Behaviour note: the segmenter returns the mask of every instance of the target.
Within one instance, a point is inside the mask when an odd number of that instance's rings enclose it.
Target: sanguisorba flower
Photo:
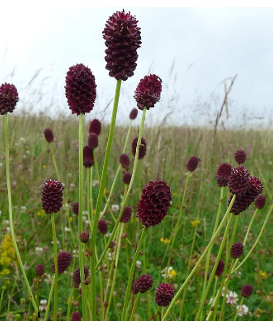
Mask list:
[[[188,171],[193,172],[194,172],[198,165],[199,161],[198,157],[194,156],[192,156],[188,161],[186,167]]]
[[[88,146],[84,146],[83,151],[83,165],[85,168],[89,168],[93,166],[94,164],[94,159],[93,150]]]
[[[132,208],[129,206],[125,206],[122,216],[120,220],[120,222],[127,223],[131,217],[132,215]]]
[[[240,242],[235,242],[232,246],[230,250],[230,254],[233,259],[237,259],[242,256],[244,249],[244,245]]]
[[[217,184],[219,187],[223,187],[228,185],[229,178],[231,173],[232,167],[231,165],[227,163],[223,163],[218,167],[216,175]]]
[[[234,157],[236,162],[239,164],[243,164],[246,160],[246,153],[242,150],[237,150],[235,153]]]
[[[130,160],[127,154],[121,154],[120,157],[120,165],[124,168],[128,170],[130,165]]]
[[[60,210],[62,206],[63,196],[63,185],[60,181],[51,179],[45,182],[44,181],[44,185],[42,193],[42,206],[44,210],[47,214],[56,213]]]
[[[262,209],[265,205],[266,201],[266,197],[264,195],[260,195],[256,198],[255,203],[255,207],[259,209]]]
[[[81,112],[83,114],[91,112],[93,108],[96,97],[96,85],[94,76],[89,68],[82,64],[78,64],[69,68],[66,77],[66,81],[65,92],[68,104],[72,112],[72,114],[76,113],[78,116]]]
[[[79,287],[81,283],[80,272],[80,268],[78,267],[74,272],[72,277],[73,281],[73,287],[75,288],[79,288]],[[87,279],[90,273],[88,267],[86,266],[84,266],[84,273],[85,279]]]
[[[135,291],[142,293],[144,293],[148,291],[152,286],[153,284],[153,280],[151,276],[147,274],[143,274],[136,279],[134,283],[134,287]]]
[[[45,270],[44,265],[42,264],[38,264],[35,266],[35,270],[36,276],[40,277],[44,274]]]
[[[252,295],[253,291],[253,286],[250,284],[248,284],[244,286],[241,290],[241,295],[245,298],[247,298]]]
[[[98,135],[94,133],[90,133],[88,139],[88,145],[92,150],[98,147]]]
[[[133,108],[130,113],[129,116],[130,119],[133,120],[137,118],[138,113],[138,109],[137,108]]]
[[[81,321],[81,316],[79,312],[73,312],[71,315],[71,321]]]
[[[16,87],[12,84],[5,83],[0,86],[0,114],[3,115],[7,113],[8,112],[12,113],[14,110],[16,105],[19,100],[18,92],[17,91]]]
[[[160,99],[160,97],[162,89],[162,81],[158,76],[154,74],[150,74],[149,76],[146,76],[142,79],[140,81],[135,91],[134,97],[136,100],[138,108],[142,110],[145,108],[148,110],[156,104]]]
[[[58,267],[58,274],[60,274],[64,272],[68,267],[70,264],[72,259],[72,255],[68,252],[60,252],[57,257]],[[52,273],[55,273],[55,264],[56,263],[52,262],[51,269]]]
[[[44,131],[44,136],[47,142],[50,143],[54,141],[54,135],[52,130],[48,128],[47,127]]]
[[[90,122],[89,129],[89,135],[90,133],[94,133],[98,136],[100,135],[101,131],[101,127],[102,127],[101,123],[98,119],[94,119]]]
[[[220,277],[224,271],[225,264],[223,260],[221,259],[220,259],[215,272],[215,276]]]
[[[234,194],[239,195],[239,196],[244,194],[247,190],[249,185],[249,177],[250,175],[247,169],[243,166],[239,166],[232,169],[231,172],[229,179],[228,185],[231,193]]]
[[[162,283],[164,284],[160,284],[156,290],[155,299],[156,304],[159,306],[168,306],[169,304],[172,300],[174,296],[174,291],[171,285],[167,283]]]
[[[140,29],[137,25],[138,22],[135,17],[130,14],[130,12],[127,13],[124,10],[115,12],[107,21],[103,33],[103,38],[105,41],[106,48],[105,53],[106,69],[109,70],[109,75],[117,80],[121,80],[126,81],[130,77],[134,75],[134,72],[137,65],[136,62],[138,58],[137,50],[141,44],[141,34]]]
[[[143,159],[146,154],[146,144],[147,146],[145,139],[143,138],[141,138],[141,142],[139,148],[139,154],[138,159]],[[137,138],[136,136],[132,142],[132,153],[135,157],[137,145],[138,140],[138,136]]]
[[[143,225],[147,228],[151,226],[155,226],[161,222],[167,214],[167,212],[171,204],[172,196],[171,197],[170,187],[163,181],[158,179],[155,181],[151,181],[147,184],[146,184],[141,193],[141,198],[138,203],[137,208],[137,216]]]

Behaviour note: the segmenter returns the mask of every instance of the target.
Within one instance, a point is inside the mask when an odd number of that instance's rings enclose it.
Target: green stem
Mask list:
[[[79,118],[79,200],[78,223],[78,236],[83,230],[83,223],[82,219],[83,205],[83,115],[84,114],[80,113]],[[82,315],[83,321],[87,321],[87,315],[86,294],[86,289],[84,285],[84,278],[85,280],[84,271],[84,264],[83,249],[83,245],[78,237],[79,260],[80,272],[81,283],[82,295]],[[92,279],[92,283],[95,283],[95,279]]]
[[[170,312],[176,301],[180,296],[180,295],[194,274],[203,259],[206,255],[209,249],[214,243],[220,232],[224,226],[229,216],[230,211],[234,203],[236,196],[237,195],[233,195],[233,197],[225,214],[218,228],[215,232],[210,241],[204,252],[203,252],[195,266],[192,270],[190,274],[189,274],[184,282],[177,292],[163,317],[162,321],[166,320],[167,317]]]
[[[6,286],[2,286],[1,296],[0,303],[0,312],[1,312],[3,300],[4,293],[6,289]]]
[[[233,269],[231,273],[233,274],[234,273],[243,265],[250,255],[258,243],[264,230],[271,213],[273,209],[273,204],[269,211],[267,215],[261,230],[256,240],[251,249],[248,253],[244,259],[237,267]],[[235,265],[236,265],[238,258],[235,263]]]
[[[256,209],[252,217],[250,224],[249,224],[247,232],[244,239],[243,244],[245,246],[249,233],[255,218],[258,211],[258,209]]]
[[[51,214],[52,232],[53,238],[54,256],[55,274],[55,278],[54,297],[54,321],[57,321],[57,314],[58,296],[58,269],[57,250],[57,246],[56,231],[54,218],[54,214]]]
[[[96,213],[94,218],[92,231],[91,236],[91,249],[95,254],[96,238],[96,233],[101,206],[104,193],[104,187],[105,187],[109,161],[110,157],[111,148],[114,134],[115,124],[118,107],[119,97],[120,96],[121,80],[118,80],[116,84],[116,89],[111,121],[109,135],[107,143],[104,161],[100,182],[100,187],[96,205]],[[96,292],[95,269],[95,255],[91,255],[91,275],[92,283],[91,281],[92,301],[92,321],[95,321],[96,317]]]
[[[138,292],[136,299],[133,306],[132,312],[130,318],[130,320],[128,321],[133,321],[134,317],[134,312],[135,314],[136,307],[138,303],[140,295],[140,292]],[[150,318],[149,319],[150,321]]]
[[[233,321],[236,321],[241,305],[242,306],[244,299],[245,298],[242,298],[238,307],[237,306],[237,311]]]
[[[229,230],[231,226],[234,215],[231,214],[226,228],[225,231],[218,253],[213,270],[210,276],[208,284],[205,292],[202,296],[200,305],[199,310],[195,319],[196,321],[200,319],[199,318],[202,312],[204,304],[210,290],[211,285],[215,276],[215,272],[217,268],[219,262],[225,245]]]
[[[6,113],[5,116],[5,136],[6,158],[6,176],[8,195],[9,217],[10,227],[10,231],[16,256],[24,279],[24,282],[31,300],[34,309],[36,314],[38,315],[39,310],[36,304],[35,299],[32,293],[31,288],[29,284],[21,258],[19,250],[17,245],[16,240],[14,229],[13,218],[12,210],[11,189],[10,179],[9,158],[9,149],[8,128],[8,113]]]
[[[128,305],[129,300],[129,296],[131,292],[132,283],[134,271],[135,269],[135,265],[138,258],[141,246],[147,231],[147,230],[148,229],[144,228],[135,253],[132,265],[131,266],[130,272],[129,279],[127,286],[125,298],[124,305],[122,313],[121,321],[125,321],[127,316],[126,311],[126,309]]]
[[[72,302],[73,298],[74,291],[74,287],[72,287],[70,296],[68,300],[67,313],[66,321],[70,321],[71,307]]]
[[[49,295],[47,303],[46,313],[45,314],[44,321],[47,321],[48,316],[49,312],[49,309],[52,297],[55,284],[55,278],[56,274],[54,274],[51,286]]]
[[[136,150],[132,175],[128,189],[126,194],[123,200],[119,215],[117,219],[111,234],[102,254],[96,266],[96,269],[100,266],[108,250],[110,244],[114,237],[119,223],[121,218],[132,188],[137,169],[139,151],[140,143],[142,138],[145,120],[146,110],[144,107],[143,111],[141,124],[138,139]]]
[[[56,162],[53,149],[52,144],[53,143],[49,143],[50,147],[50,148],[52,159],[54,166],[55,171],[58,181],[60,181],[60,178]]]

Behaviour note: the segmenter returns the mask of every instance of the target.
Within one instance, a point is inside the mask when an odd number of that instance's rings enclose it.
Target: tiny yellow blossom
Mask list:
[[[163,239],[165,238],[161,237],[160,240],[163,244],[164,243],[165,246],[167,244],[171,242],[170,241],[168,238]]]
[[[162,270],[162,275],[164,278],[168,278],[171,279],[175,277],[176,275],[177,277],[177,273],[174,268],[170,266],[168,269],[167,267]]]
[[[42,166],[43,169],[46,169],[46,165],[44,163]]]
[[[43,218],[45,216],[45,212],[46,211],[42,210],[37,212],[37,216],[39,216]]]
[[[0,273],[1,276],[4,277],[9,274],[10,274],[10,270],[6,268],[4,268]]]
[[[0,265],[2,265],[4,267],[9,267],[12,262],[16,262],[16,256],[15,251],[13,245],[12,238],[10,234],[5,234],[5,235],[2,242],[0,246]]]
[[[268,274],[264,271],[260,270],[259,273],[259,274],[263,280],[266,280],[268,278]]]
[[[69,217],[69,220],[71,223],[73,219],[71,218],[73,217]]]
[[[200,220],[196,219],[196,220],[191,221],[191,226],[194,227],[198,226],[199,223],[200,225]]]
[[[27,181],[26,179],[25,184],[28,185],[29,183],[28,179]]]

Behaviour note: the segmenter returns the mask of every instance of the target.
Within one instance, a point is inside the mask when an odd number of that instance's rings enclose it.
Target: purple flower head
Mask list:
[[[224,261],[220,259],[217,267],[215,272],[215,276],[220,277],[222,274],[224,270],[225,265]]]
[[[72,112],[72,114],[76,113],[78,116],[81,112],[83,114],[91,112],[93,108],[96,97],[96,85],[94,76],[89,68],[82,64],[78,64],[69,68],[66,77],[66,81],[65,92],[68,104]]]
[[[143,159],[146,154],[146,145],[147,145],[145,140],[146,139],[142,138],[140,144],[139,150],[139,154],[138,159]],[[138,137],[136,137],[132,142],[132,153],[135,157],[136,152]]]
[[[95,119],[91,121],[89,127],[89,135],[90,133],[94,133],[98,136],[100,135],[101,131],[101,122],[97,119]]]
[[[230,254],[233,259],[237,259],[242,256],[244,250],[244,246],[241,242],[237,242],[233,244],[230,251]]]
[[[40,277],[44,274],[45,270],[45,269],[43,264],[39,264],[35,266],[35,270],[36,276]]]
[[[88,144],[89,148],[93,149],[92,150],[98,147],[98,138],[97,134],[93,133],[90,133],[88,139]]]
[[[252,295],[253,291],[253,286],[250,284],[248,284],[244,286],[241,290],[241,295],[245,298],[247,298]]]
[[[246,153],[242,150],[238,150],[236,151],[234,156],[235,160],[239,165],[244,163],[246,160]]]
[[[44,131],[44,136],[47,142],[50,143],[54,141],[54,135],[52,130],[48,128],[47,127]]]
[[[71,315],[71,321],[81,321],[81,316],[79,312],[73,312]]]
[[[232,167],[231,165],[227,163],[223,163],[223,164],[219,166],[217,171],[216,175],[217,185],[220,187],[229,185],[228,184],[229,178],[231,173]]]
[[[125,206],[122,216],[120,220],[120,222],[127,223],[131,217],[132,213],[132,208],[129,206]]]
[[[154,106],[160,99],[160,97],[162,89],[162,82],[160,78],[156,75],[154,74],[150,74],[152,75],[146,76],[142,79],[140,81],[135,91],[134,99],[135,98],[136,99],[138,108],[142,110],[146,107],[148,111],[150,107],[154,107]]]
[[[264,195],[260,195],[256,198],[255,203],[255,207],[259,209],[262,209],[265,205],[266,201],[266,197]]]
[[[5,83],[0,86],[0,114],[3,115],[7,113],[8,112],[12,113],[14,110],[16,105],[19,100],[18,92],[17,91],[16,87],[12,84]]]
[[[164,284],[160,284],[156,290],[155,299],[156,304],[159,306],[168,306],[169,304],[172,300],[174,296],[174,291],[171,285],[167,283],[162,283]]]
[[[146,184],[141,193],[141,198],[138,203],[137,208],[137,216],[143,225],[147,228],[151,226],[155,226],[160,223],[167,214],[167,212],[171,204],[172,196],[171,197],[170,187],[163,181],[158,179],[155,181],[151,181],[147,184]]]
[[[58,265],[58,274],[60,274],[64,272],[68,267],[70,264],[72,259],[72,255],[68,252],[60,252],[57,257]],[[52,273],[55,273],[55,263],[53,262],[51,266],[51,269]]]
[[[60,210],[62,206],[63,196],[63,184],[60,182],[56,180],[51,180],[51,179],[45,182],[44,181],[44,185],[42,193],[42,207],[47,214],[56,213]]]
[[[199,159],[195,156],[192,156],[189,160],[186,167],[187,167],[187,170],[191,172],[194,172],[197,167],[198,163],[199,163]]]
[[[231,172],[229,179],[228,185],[231,193],[234,194],[241,195],[245,193],[249,186],[249,177],[250,175],[246,168],[242,166],[240,166],[232,169]]]
[[[130,113],[129,116],[130,119],[133,120],[137,118],[138,113],[138,109],[137,108],[133,108]]]
[[[89,146],[85,146],[83,149],[83,166],[87,168],[89,168],[93,166],[94,165],[94,161],[93,148],[92,150]]]
[[[75,288],[79,288],[79,287],[81,283],[80,272],[80,268],[78,267],[74,272],[72,277],[73,281],[73,287]],[[85,279],[87,279],[89,275],[89,270],[87,266],[84,266],[84,273]]]
[[[123,176],[123,182],[124,184],[129,185],[131,180],[132,174],[129,172],[125,172]]]
[[[143,293],[147,292],[152,286],[153,284],[153,280],[151,276],[147,274],[143,274],[136,279],[134,283],[134,287],[135,291]]]
[[[137,25],[138,22],[134,16],[122,10],[115,13],[107,20],[103,33],[103,37],[107,48],[105,52],[106,69],[109,70],[109,75],[117,80],[122,79],[120,80],[126,81],[130,77],[134,75],[134,72],[137,65],[136,62],[138,58],[137,50],[141,44],[140,28]]]
[[[130,165],[130,160],[127,154],[121,154],[120,157],[120,163],[122,167],[128,170]]]
[[[101,234],[106,234],[108,230],[108,228],[107,224],[105,220],[99,220],[98,223],[98,229]]]
[[[79,202],[74,202],[72,206],[73,213],[78,216],[79,204]]]

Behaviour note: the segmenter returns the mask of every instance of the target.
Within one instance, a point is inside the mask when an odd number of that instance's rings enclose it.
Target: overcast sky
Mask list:
[[[136,16],[141,31],[142,45],[138,52],[139,56],[134,77],[123,83],[118,122],[127,122],[129,112],[136,105],[133,97],[134,91],[140,79],[147,75],[149,71],[160,76],[164,84],[161,103],[149,112],[150,121],[161,120],[167,113],[172,112],[169,121],[177,124],[190,123],[204,123],[215,118],[216,111],[220,108],[224,93],[224,79],[229,87],[231,79],[237,74],[230,96],[230,111],[231,123],[252,124],[256,117],[256,123],[264,124],[273,119],[273,8],[144,8],[124,7],[125,10]],[[104,108],[114,95],[115,80],[109,77],[105,67],[104,52],[105,48],[102,32],[109,16],[123,7],[106,8],[63,8],[23,9],[15,11],[1,9],[0,74],[0,82],[12,82],[17,86],[21,100],[17,112],[28,108],[53,114],[63,112],[70,115],[64,94],[65,76],[68,69],[73,64],[82,63],[90,67],[96,78],[98,98],[91,117],[102,116]],[[27,87],[29,82],[39,69],[39,76]],[[109,119],[111,104],[105,118]]]

